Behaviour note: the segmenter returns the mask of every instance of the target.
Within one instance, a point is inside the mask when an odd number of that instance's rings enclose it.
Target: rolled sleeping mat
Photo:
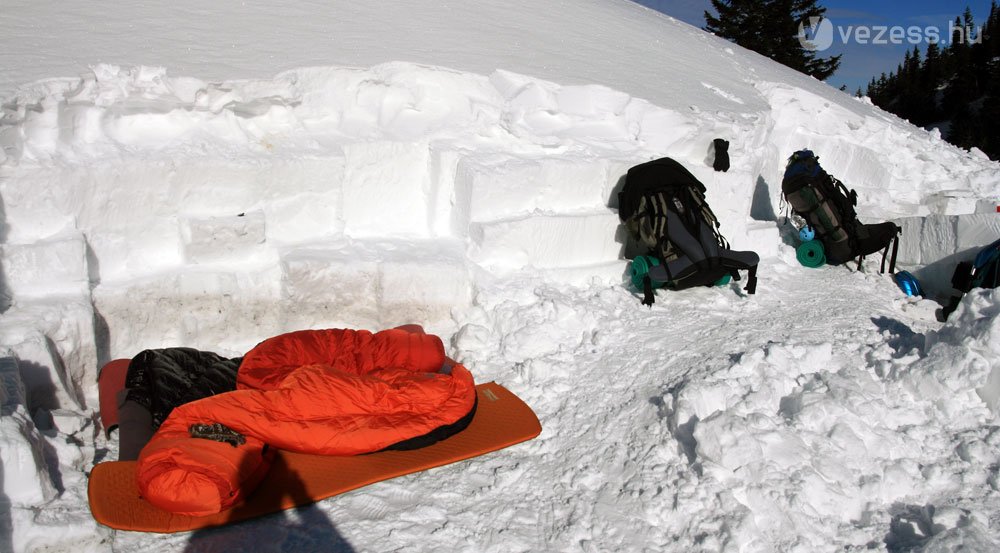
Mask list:
[[[103,366],[98,374],[98,382],[100,417],[106,436],[110,437],[111,431],[118,427],[119,419],[119,409],[118,394],[124,390],[130,359],[117,359],[109,362]]]
[[[810,240],[801,244],[796,250],[796,257],[800,264],[806,267],[813,268],[818,268],[826,263],[824,247],[821,241],[817,240]]]
[[[644,289],[643,279],[649,273],[650,269],[660,265],[658,258],[650,256],[638,256],[631,261],[630,269],[631,281],[634,287],[640,291]],[[652,280],[652,284],[653,288],[659,288],[666,284],[662,281]]]

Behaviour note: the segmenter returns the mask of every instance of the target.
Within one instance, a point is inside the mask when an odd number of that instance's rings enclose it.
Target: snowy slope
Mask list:
[[[2,377],[0,551],[340,550],[345,551],[793,551],[995,549],[1000,543],[998,496],[1000,378],[997,293],[974,293],[945,326],[935,321],[933,301],[907,299],[886,276],[833,268],[809,270],[798,265],[779,201],[782,161],[796,149],[811,147],[831,172],[858,190],[864,220],[899,219],[904,225],[902,263],[939,284],[956,259],[1000,235],[998,166],[859,101],[675,20],[623,1],[451,3],[438,2],[296,3],[284,6],[181,1],[165,6],[112,3],[95,15],[89,5],[24,3],[0,15],[3,111],[0,121],[1,264],[0,373]],[[93,523],[86,502],[86,475],[94,462],[115,457],[116,441],[104,439],[96,423],[96,374],[101,362],[149,348],[182,345],[237,355],[268,336],[292,329],[340,326],[376,329],[413,321],[441,334],[480,381],[497,380],[529,401],[543,421],[543,436],[495,455],[366,488],[308,509],[224,530],[165,536],[110,531]],[[749,298],[736,286],[662,294],[652,310],[643,309],[627,285],[614,193],[628,167],[662,155],[681,160],[709,187],[708,198],[733,246],[762,254],[758,295]],[[716,136],[732,141],[732,170],[716,174],[706,162],[708,145]]]

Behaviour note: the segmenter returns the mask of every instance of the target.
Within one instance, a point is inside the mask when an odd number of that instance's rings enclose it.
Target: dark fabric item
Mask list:
[[[759,256],[753,251],[741,251],[725,250],[720,253],[717,264],[708,265],[703,261],[701,268],[687,258],[681,258],[673,262],[652,267],[647,274],[652,281],[667,282],[678,282],[683,284],[680,289],[698,286],[711,286],[725,276],[739,270],[753,271],[755,277],[755,269],[759,262]],[[753,289],[748,283],[747,292]],[[739,280],[737,271],[734,280]]]
[[[655,257],[660,263],[647,274],[652,281],[663,283],[670,289],[679,290],[697,286],[711,286],[728,274],[739,280],[739,270],[751,271],[756,268],[760,258],[753,252],[734,252],[719,231],[719,221],[705,201],[705,187],[685,168],[673,159],[662,158],[632,167],[627,173],[625,185],[619,195],[619,215],[632,239],[649,253],[639,254]],[[652,295],[644,283],[644,305],[652,304]],[[755,270],[746,289],[753,294],[756,282]]]
[[[969,292],[974,288],[992,289],[1000,286],[1000,239],[980,250],[973,261],[963,261],[957,264],[951,280],[952,286],[960,293],[952,297],[948,304],[941,310],[939,320],[943,322],[956,309],[965,293]]]
[[[144,350],[131,359],[125,384],[128,399],[148,409],[152,416],[153,429],[158,428],[175,408],[186,403],[221,393],[236,390],[236,374],[243,357],[229,359],[210,352],[200,351],[192,348],[176,347],[170,348]]]
[[[884,249],[900,231],[899,227],[891,222],[885,222],[877,224],[858,224],[856,228],[857,242],[857,255],[869,255],[880,251]]]
[[[759,263],[759,258],[755,252],[739,252],[728,249],[705,219],[697,216],[697,206],[675,206],[671,199],[657,194],[649,197],[643,203],[654,207],[649,208],[650,216],[646,218],[651,228],[645,232],[653,236],[669,237],[668,241],[654,251],[661,263],[649,270],[649,277],[654,281],[667,283],[668,288],[677,290],[700,286],[711,286],[725,276],[739,270],[750,270]],[[654,238],[646,238],[647,243]]]
[[[999,239],[981,250],[974,260],[974,266],[973,275],[971,283],[972,287],[978,287],[986,289],[997,288],[1000,284],[1000,241]]]
[[[1000,287],[1000,263],[997,261],[1000,257],[994,259],[992,263],[984,267],[978,271],[975,279],[978,287],[990,289]]]
[[[857,256],[851,241],[851,225],[858,225],[853,205],[839,187],[844,186],[822,171],[819,175],[813,176],[809,173],[801,173],[784,179],[782,185],[783,194],[795,212],[805,219],[811,228],[815,229],[817,237],[824,245],[828,261],[832,264],[840,264]]]
[[[119,453],[118,459],[122,461],[137,460],[141,450],[151,438],[154,432],[151,413],[148,409],[136,402],[126,399],[128,389],[119,392],[117,401],[119,417],[118,421]]]
[[[730,156],[729,158],[728,150],[730,143],[724,139],[718,138],[713,141],[713,147],[714,159],[713,166],[714,170],[722,172],[728,171],[730,167]]]
[[[865,224],[858,221],[856,211],[857,193],[826,172],[819,164],[818,159],[810,150],[799,150],[791,156],[782,181],[782,193],[795,213],[802,217],[816,233],[816,238],[823,243],[827,264],[836,265],[858,259],[876,252],[898,247],[897,236],[901,229],[893,223]]]
[[[633,216],[639,208],[640,200],[649,193],[664,189],[691,188],[703,196],[706,191],[706,187],[684,167],[676,161],[670,158],[661,158],[635,166],[629,169],[626,176],[626,185],[619,194],[619,216],[623,222]]]
[[[690,232],[689,227],[683,224],[679,217],[668,217],[668,234],[679,250],[695,264],[704,263],[713,258],[718,257],[720,247],[707,224],[702,221],[695,222],[694,232]]]
[[[972,289],[978,287],[986,289],[997,288],[1000,283],[1000,239],[979,250],[974,260],[958,262],[952,277],[951,284],[957,290],[963,293],[967,293]]]
[[[952,277],[951,282],[953,287],[961,292],[966,293],[970,291],[972,287],[973,261],[964,261],[959,263],[958,263]]]
[[[654,296],[651,277],[647,274],[643,279],[643,297],[642,304],[651,307],[655,301]]]
[[[855,221],[848,225],[849,230],[848,235],[849,239],[844,241],[831,243],[834,252],[828,251],[827,256],[829,264],[840,264],[855,259],[863,260],[866,256],[883,251],[883,268],[890,249],[895,252],[898,247],[897,236],[901,230],[896,224],[889,222],[874,224],[865,224]],[[893,262],[889,272],[893,272],[895,263]]]

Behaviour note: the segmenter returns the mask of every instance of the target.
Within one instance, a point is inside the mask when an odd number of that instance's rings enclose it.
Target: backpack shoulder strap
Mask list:
[[[891,246],[891,256],[889,266],[889,273],[894,274],[896,265],[899,241],[899,229],[897,232],[893,237],[891,243],[887,245],[882,255],[882,261],[880,269],[881,274],[886,272],[886,258]]]

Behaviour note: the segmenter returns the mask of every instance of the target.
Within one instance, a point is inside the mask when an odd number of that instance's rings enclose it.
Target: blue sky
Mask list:
[[[940,0],[908,0],[904,2],[871,0],[819,0],[817,4],[827,8],[827,16],[834,25],[834,44],[821,56],[843,54],[840,68],[827,82],[837,87],[845,84],[852,93],[859,87],[864,91],[872,78],[895,70],[902,61],[906,51],[914,48],[913,39],[922,52],[926,51],[927,27],[934,27],[942,38],[949,36],[948,28],[967,6],[971,9],[977,26],[982,25],[988,16],[991,0],[944,1]],[[704,27],[703,11],[712,10],[710,0],[632,0],[667,14],[698,27]],[[894,27],[901,27],[907,34],[900,44],[893,44],[888,31]],[[872,34],[863,44],[858,41],[856,32],[859,27],[872,28]],[[879,45],[874,43],[880,28],[887,28]],[[849,37],[845,43],[843,36]]]

